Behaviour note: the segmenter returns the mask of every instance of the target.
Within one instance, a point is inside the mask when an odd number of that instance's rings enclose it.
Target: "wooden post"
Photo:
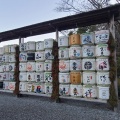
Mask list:
[[[57,28],[56,31],[56,40],[58,43],[59,32]]]
[[[110,19],[109,29],[110,29],[110,31],[114,38],[115,41],[115,25],[114,25],[114,15],[112,15],[111,19]],[[117,99],[118,99],[118,81],[117,81],[117,72],[116,72],[116,78],[115,77],[114,86],[115,86],[115,91],[116,91]],[[116,62],[116,47],[114,52],[114,60],[116,63],[117,64],[117,62]],[[117,108],[116,107],[114,107],[114,111],[117,111]],[[117,66],[117,65],[116,65]],[[117,70],[116,70],[117,71]]]

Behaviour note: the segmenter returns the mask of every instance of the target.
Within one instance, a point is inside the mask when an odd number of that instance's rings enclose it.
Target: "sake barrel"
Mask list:
[[[9,63],[9,71],[15,71],[15,63]]]
[[[108,48],[108,44],[100,44],[96,45],[96,56],[109,56],[110,54],[110,52]]]
[[[60,36],[58,39],[58,46],[61,47],[68,47],[68,37],[66,36]]]
[[[3,88],[4,90],[8,90],[9,88],[9,82],[7,81],[3,81]]]
[[[3,72],[3,66],[4,65],[0,64],[0,72]]]
[[[53,88],[51,83],[45,83],[45,94],[52,94],[52,92]]]
[[[27,53],[25,52],[21,52],[19,55],[19,61],[22,62],[26,62],[27,60]]]
[[[69,48],[63,47],[61,48],[59,48],[59,59],[69,59]]]
[[[109,99],[109,95],[110,97],[109,92],[109,87],[107,87],[97,86],[98,94],[98,98],[101,99],[105,99],[105,100]]]
[[[19,80],[23,82],[23,81],[27,81],[27,72],[20,72],[19,75]]]
[[[83,45],[82,48],[82,57],[95,57],[95,46],[93,45]]]
[[[70,83],[70,74],[68,73],[60,73],[59,71],[59,83]]]
[[[20,43],[20,51],[23,52],[27,50],[27,43]]]
[[[107,43],[109,39],[109,30],[102,30],[98,31],[95,31],[95,42],[96,44],[103,43]]]
[[[4,51],[5,55],[7,53],[9,53],[9,45],[5,45],[4,47],[3,45]]]
[[[70,47],[72,45],[80,45],[81,44],[80,35],[78,34],[72,34],[74,35],[70,35],[69,38],[69,43]]]
[[[83,77],[82,75],[83,80],[83,84],[95,84],[96,82],[96,76],[95,72],[83,72]]]
[[[0,73],[0,81],[3,81],[3,73]]]
[[[44,50],[44,41],[40,41],[36,42],[36,51],[40,51]]]
[[[14,91],[15,89],[15,82],[9,82],[9,87],[8,85],[9,90]]]
[[[52,49],[45,49],[44,57],[46,57],[43,59],[54,59],[54,56],[52,54]]]
[[[37,93],[45,93],[45,87],[44,83],[34,83],[34,92]]]
[[[5,81],[9,80],[9,72],[4,72],[3,75],[3,80],[5,80]]]
[[[81,39],[81,43],[82,45],[87,44],[94,44],[95,37],[94,33],[90,32],[92,33],[84,33],[80,35]]]
[[[36,69],[37,73],[39,71],[44,71],[44,62],[36,62]]]
[[[82,80],[81,79],[81,73],[79,72],[70,72],[70,80],[71,84],[81,84]]]
[[[82,63],[80,59],[79,60],[75,59],[77,60],[70,60],[70,71],[80,71],[82,67]]]
[[[70,95],[70,84],[60,84],[59,87],[59,94],[62,96],[66,96]]]
[[[4,55],[0,55],[0,63],[4,62],[3,61],[3,58],[2,60],[3,56]]]
[[[44,61],[44,51],[37,51],[39,52],[35,52],[35,61]]]
[[[52,71],[52,60],[46,60],[44,63],[44,70],[47,71]]]
[[[83,45],[82,48],[82,56],[85,57],[95,57],[95,46],[93,45]]]
[[[34,83],[28,83],[27,86],[27,91],[30,92],[34,92],[34,87],[35,89]]]
[[[3,55],[4,53],[4,47],[0,47],[0,55]]]
[[[36,69],[35,62],[27,62],[27,71],[35,71]]]
[[[70,95],[74,97],[77,97],[82,96],[82,85],[75,85],[71,84],[70,87]]]
[[[9,54],[9,62],[16,62],[15,55],[16,54]]]
[[[62,72],[68,72],[70,68],[70,64],[69,66],[70,61],[68,60],[60,60],[59,63],[59,71]]]
[[[27,52],[27,61],[34,61],[35,59],[35,52]]]
[[[2,57],[2,61],[5,62],[9,62],[9,54],[4,54]]]
[[[108,71],[109,69],[109,65],[108,58],[97,58],[96,61],[96,70],[101,71]]]
[[[34,41],[30,41],[28,42],[27,43],[26,47],[27,49],[25,50],[30,51],[35,51],[37,49],[35,48],[36,46]]]
[[[0,82],[0,89],[3,89],[3,82]]]
[[[73,46],[69,48],[69,58],[72,59],[76,59],[81,57],[81,47],[77,46]]]
[[[97,87],[96,86],[84,85],[83,86],[83,97],[88,98],[96,98],[97,96]]]
[[[35,74],[35,78],[36,82],[44,82],[44,72],[36,72]]]
[[[25,91],[27,91],[27,82],[20,82],[19,85],[19,91],[27,92]]]
[[[82,70],[95,70],[95,59],[82,59]]]
[[[44,81],[47,82],[52,82],[52,72],[44,72]]]
[[[3,72],[9,71],[9,63],[5,63],[1,66],[3,66]]]
[[[11,81],[15,81],[14,72],[9,72],[9,80]]]
[[[15,53],[16,52],[15,49],[17,45],[18,44],[12,44],[14,45],[9,45],[9,53]]]
[[[27,68],[27,63],[25,62],[20,62],[19,65],[19,71],[27,71],[26,66]]]
[[[45,39],[44,42],[44,46],[45,50],[47,48],[52,48],[53,47],[53,43],[54,39],[50,38],[49,39]]]
[[[97,84],[107,85],[108,83],[108,86],[111,82],[110,81],[109,72],[97,72],[96,74],[96,78]]]
[[[27,72],[27,80],[28,82],[35,81],[35,72]]]

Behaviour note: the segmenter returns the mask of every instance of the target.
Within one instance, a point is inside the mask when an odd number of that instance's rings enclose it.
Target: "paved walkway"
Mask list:
[[[114,112],[111,110],[109,108],[106,104],[90,103],[86,102],[72,101],[67,101],[63,100],[62,103],[57,103],[53,102],[46,98],[36,97],[24,97],[18,98],[14,96],[8,94],[4,94],[0,93],[0,120],[120,120],[120,111],[116,112]]]

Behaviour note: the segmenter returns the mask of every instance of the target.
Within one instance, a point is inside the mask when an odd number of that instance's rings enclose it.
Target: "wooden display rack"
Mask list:
[[[66,30],[74,28],[82,27],[99,24],[104,23],[108,23],[110,31],[114,37],[115,39],[115,32],[114,21],[120,20],[120,4],[117,4],[112,6],[97,10],[86,12],[74,15],[61,18],[44,22],[23,27],[16,29],[11,30],[3,32],[0,33],[0,42],[2,42],[15,39],[19,39],[19,43],[23,43],[24,42],[24,38],[32,36],[44,34],[54,32],[56,32],[56,41],[58,41],[59,33],[59,31]],[[77,98],[60,96],[60,98],[78,100],[94,102],[107,103],[107,101],[105,100],[95,99]],[[32,95],[39,96],[50,97],[50,95],[41,94],[35,93],[24,92],[20,92],[20,94]],[[118,95],[117,81],[117,77],[116,75],[116,79],[114,83],[115,85],[116,94]],[[7,92],[11,93],[14,91],[0,90],[0,92]],[[114,58],[116,62],[116,51]]]

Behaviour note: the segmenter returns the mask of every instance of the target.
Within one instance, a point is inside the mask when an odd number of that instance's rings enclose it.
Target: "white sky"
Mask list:
[[[21,27],[33,24],[58,18],[67,16],[70,14],[68,13],[63,13],[59,12],[59,13],[54,10],[54,9],[57,5],[55,4],[60,1],[54,0],[18,0],[0,0],[0,32],[4,32],[5,31],[10,30]],[[55,39],[55,33],[49,33],[51,34],[46,34],[32,37],[24,38],[25,42],[30,41],[40,41],[48,38],[52,38]],[[0,47],[5,45],[12,44],[18,44],[19,41],[17,40],[9,40],[11,41],[2,42],[0,43]],[[115,4],[115,0],[111,0],[111,3],[114,4]]]

